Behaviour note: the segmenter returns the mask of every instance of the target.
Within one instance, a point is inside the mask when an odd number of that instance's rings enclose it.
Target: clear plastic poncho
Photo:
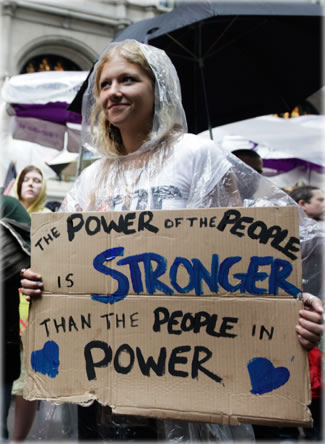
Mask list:
[[[96,71],[102,57],[115,46],[127,44],[128,41],[110,44],[104,51],[94,69],[89,81],[88,87],[83,99],[82,143],[87,149],[101,153],[102,157],[83,171],[62,204],[61,211],[107,211],[196,208],[240,206],[248,207],[297,205],[294,201],[283,191],[231,154],[223,152],[214,142],[186,132],[187,128],[185,115],[182,105],[180,85],[176,71],[171,61],[163,50],[131,40],[132,45],[136,45],[144,55],[155,76],[155,103],[153,115],[152,132],[140,148],[134,153],[125,155],[110,153],[101,146],[98,127],[92,133],[90,116],[95,105],[95,85]],[[210,424],[192,424],[184,422],[163,421],[160,428],[163,432],[159,438],[177,441],[255,439],[250,425],[233,426]],[[321,250],[324,243],[324,238],[316,222],[306,217],[300,208],[300,229],[304,267],[308,272],[304,273],[304,289],[321,296],[321,264],[313,259]]]

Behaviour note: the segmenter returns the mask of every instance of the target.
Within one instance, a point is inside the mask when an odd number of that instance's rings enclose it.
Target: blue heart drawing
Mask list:
[[[52,378],[55,378],[59,372],[58,368],[60,364],[59,357],[59,348],[55,341],[47,341],[41,350],[36,350],[31,353],[31,365],[35,372],[39,372]]]
[[[271,361],[265,358],[259,357],[251,359],[248,363],[248,370],[250,377],[252,388],[251,393],[256,394],[262,394],[270,392],[282,386],[288,381],[290,377],[290,373],[288,369],[284,367],[279,367],[275,368]]]

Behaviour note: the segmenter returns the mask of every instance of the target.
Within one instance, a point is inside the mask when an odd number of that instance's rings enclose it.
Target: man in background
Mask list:
[[[319,188],[315,186],[306,185],[304,186],[300,186],[296,188],[292,191],[289,194],[303,209],[307,216],[317,221],[321,221],[324,220],[325,210],[325,198],[323,193]]]
[[[322,440],[322,411],[321,407],[322,393],[322,383],[321,379],[322,367],[322,355],[319,347],[314,347],[314,349],[308,352],[310,371],[310,376],[312,391],[312,401],[310,408],[314,420],[313,428],[304,429],[305,440]],[[289,194],[302,208],[308,217],[318,221],[323,220],[325,211],[325,202],[324,195],[318,187],[306,185],[296,188]],[[304,267],[304,281],[308,283],[305,285],[304,290],[322,298],[324,288],[322,276],[319,272],[319,268],[322,267],[323,259],[323,247],[319,244],[312,249],[314,260],[310,262],[312,268]],[[256,440],[273,441],[295,441],[300,439],[299,428],[263,426],[253,425]],[[238,149],[231,152],[237,157],[261,175],[263,172],[263,161],[259,154],[252,150],[248,149]],[[238,187],[243,198],[249,194],[248,190],[241,190],[242,185]],[[253,188],[253,192],[257,191]]]
[[[309,360],[310,374],[312,394],[312,401],[310,408],[313,418],[314,424],[312,429],[304,429],[306,440],[322,440],[322,353],[318,347],[314,347],[308,354]],[[323,192],[316,186],[305,185],[296,188],[288,194],[298,203],[298,204],[304,211],[307,216],[317,221],[323,221],[325,213],[325,200]],[[324,286],[324,275],[318,273],[318,269],[323,269],[323,260],[324,252],[321,244],[313,249],[314,260],[312,265],[315,269],[304,269],[304,273],[309,282],[309,286],[315,288],[307,288],[307,291],[317,295],[323,300]],[[313,279],[313,275],[322,277],[319,279]]]
[[[246,164],[252,168],[261,175],[263,172],[263,161],[259,154],[256,152],[250,149],[238,149],[233,151],[232,150],[232,154],[239,158],[241,160]]]

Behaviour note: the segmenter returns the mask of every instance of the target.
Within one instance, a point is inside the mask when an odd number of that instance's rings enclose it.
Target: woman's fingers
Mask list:
[[[21,277],[22,277],[21,282],[21,292],[28,297],[25,299],[30,300],[32,296],[33,297],[40,296],[42,292],[43,289],[42,276],[34,272],[30,269],[22,269],[20,273]]]
[[[304,303],[304,309],[299,311],[299,316],[298,325],[296,326],[296,330],[298,335],[298,339],[303,346],[308,350],[313,348],[319,342],[324,331],[323,321],[323,317],[324,311],[321,300],[315,296],[308,293],[303,293]]]
[[[22,278],[33,281],[41,281],[42,279],[41,275],[34,272],[29,268],[27,269],[21,269],[20,274]]]
[[[324,310],[322,302],[320,298],[309,293],[303,293],[303,297],[305,308],[313,310],[317,312],[318,313],[323,314],[324,312]]]
[[[308,345],[308,348],[315,346],[320,340],[324,329],[323,325],[313,322],[309,321],[304,318],[300,317],[296,329],[297,333],[306,341],[312,343]]]

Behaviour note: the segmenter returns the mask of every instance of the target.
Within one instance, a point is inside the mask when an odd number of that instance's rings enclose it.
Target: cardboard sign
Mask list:
[[[301,263],[296,207],[251,208],[97,213],[46,213],[32,216],[32,269],[42,275],[45,289],[42,297],[33,301],[25,342],[27,375],[25,395],[28,399],[81,403],[96,399],[102,404],[111,406],[114,413],[230,424],[247,423],[306,425],[312,420],[307,406],[310,401],[308,356],[299,343],[295,332],[301,301]]]

